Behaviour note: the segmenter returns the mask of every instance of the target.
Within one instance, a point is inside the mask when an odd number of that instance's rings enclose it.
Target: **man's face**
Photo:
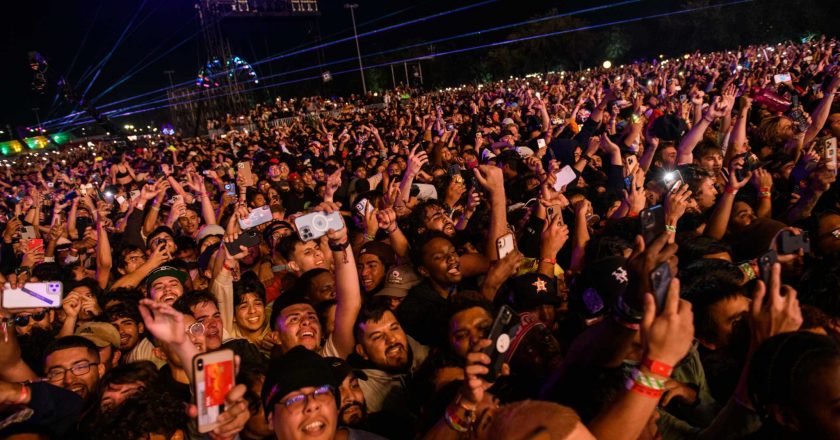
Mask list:
[[[143,323],[138,323],[133,319],[126,317],[120,317],[111,321],[111,324],[118,330],[120,337],[120,350],[124,352],[132,350],[137,344],[139,342],[140,336],[144,331],[144,327]]]
[[[834,113],[829,116],[827,121],[826,126],[830,131],[833,137],[840,138],[840,113]]]
[[[455,235],[455,226],[450,217],[445,213],[443,209],[437,206],[431,206],[426,209],[424,220],[424,226],[426,230],[435,231],[440,231],[451,237]]]
[[[301,345],[310,350],[314,351],[319,349],[321,344],[321,326],[314,308],[308,304],[295,304],[285,308],[277,319],[276,327],[283,352],[285,352],[296,346]]]
[[[732,229],[742,230],[748,226],[757,218],[751,206],[744,202],[739,201],[734,203],[732,215],[730,221],[731,225],[735,227]]]
[[[452,243],[448,240],[439,237],[431,240],[424,247],[422,253],[422,265],[418,268],[421,274],[430,278],[436,283],[443,287],[453,286],[461,281],[462,277],[460,269],[460,257]]]
[[[79,296],[82,306],[78,317],[83,320],[91,320],[98,312],[97,299],[88,286],[77,286],[69,293],[75,293]]]
[[[74,392],[84,399],[89,397],[95,388],[100,378],[105,372],[105,366],[99,362],[99,353],[90,353],[85,347],[74,347],[55,351],[46,357],[44,367],[48,380],[52,384]]]
[[[152,250],[157,248],[159,245],[159,243],[166,243],[166,250],[170,255],[174,255],[178,249],[173,237],[167,233],[160,233],[149,241],[150,245],[147,249],[147,254],[151,254]]]
[[[217,306],[213,302],[205,301],[192,306],[191,311],[197,322],[202,323],[205,328],[204,336],[207,349],[212,350],[218,349],[222,345],[223,327],[220,313]]]
[[[145,383],[138,381],[126,384],[108,384],[102,394],[100,404],[103,411],[111,410],[122,404],[127,399],[137,394],[142,393],[145,388]]]
[[[707,170],[712,172],[716,175],[720,172],[723,164],[723,159],[721,154],[717,151],[709,151],[704,156],[699,159],[698,164],[701,167]]]
[[[385,267],[378,257],[372,254],[364,254],[359,257],[359,260],[357,266],[362,284],[366,292],[370,292],[380,285],[385,277]]]
[[[718,193],[711,178],[704,178],[701,183],[695,196],[699,208],[702,213],[713,207],[715,204],[716,197]]]
[[[29,309],[19,309],[14,316],[15,329],[17,334],[22,335],[29,334],[34,326],[50,332],[53,315],[50,310],[43,308],[31,308]],[[26,320],[26,324],[22,326],[17,324],[25,322]]]
[[[145,255],[142,250],[137,249],[126,254],[124,258],[125,265],[125,269],[120,269],[120,272],[124,275],[132,273],[137,270],[137,268],[144,264],[146,260]]]
[[[480,341],[488,336],[490,328],[493,323],[493,319],[487,311],[481,307],[473,307],[456,313],[451,319],[449,325],[449,339],[450,347],[455,354],[464,359]]]
[[[315,387],[306,387],[283,396],[275,406],[270,416],[276,438],[284,440],[333,440],[337,429],[338,417],[338,410],[334,396],[329,394],[316,398],[311,394],[315,391]],[[305,394],[302,408],[288,408],[282,403]]]
[[[307,242],[296,244],[292,257],[292,263],[296,265],[298,273],[303,273],[311,269],[318,268],[327,268],[327,262],[316,240],[312,240]]]
[[[750,299],[742,295],[736,295],[736,296],[722,300],[710,306],[709,310],[712,320],[714,328],[712,330],[715,340],[710,342],[714,343],[719,349],[729,344],[734,328],[741,320],[745,318],[749,309]]]
[[[170,276],[164,276],[155,280],[152,284],[150,290],[150,296],[153,300],[171,305],[184,294],[183,286],[177,278]]]
[[[190,331],[197,322],[193,316],[188,314],[184,314],[184,330],[190,340],[195,346],[199,353],[203,353],[208,350],[205,339],[206,329],[204,334],[196,334],[195,332]],[[165,361],[173,367],[171,368],[184,369],[184,364],[175,351],[170,348],[167,344],[163,343],[159,348],[161,352],[165,355]]]
[[[676,166],[677,150],[674,146],[669,146],[661,150],[661,157],[662,163],[664,168],[668,169],[672,169]]]
[[[309,296],[312,301],[318,303],[332,299],[335,299],[336,294],[335,279],[332,273],[328,272],[322,272],[313,278],[312,281]]]
[[[266,321],[265,310],[265,305],[262,299],[257,294],[244,294],[241,303],[235,308],[235,321],[239,327],[251,332],[256,332],[262,329]]]
[[[350,373],[343,380],[339,388],[341,399],[341,407],[339,410],[339,416],[342,425],[353,426],[358,425],[362,420],[366,413],[366,401],[358,380],[354,373]]]
[[[178,219],[179,224],[181,227],[185,235],[192,236],[196,233],[199,227],[200,223],[200,218],[196,212],[190,209],[188,209],[185,214]]]
[[[379,321],[366,321],[360,325],[363,335],[362,340],[357,342],[356,350],[358,354],[379,368],[388,371],[401,371],[408,367],[408,345],[406,335],[393,313],[387,310]]]

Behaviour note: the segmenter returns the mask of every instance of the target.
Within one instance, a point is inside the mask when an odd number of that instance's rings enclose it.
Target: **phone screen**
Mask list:
[[[232,351],[227,349],[198,355],[195,359],[194,364],[196,383],[196,401],[198,409],[198,418],[199,432],[208,432],[216,426],[218,417],[224,410],[225,397],[235,384],[234,355]]]

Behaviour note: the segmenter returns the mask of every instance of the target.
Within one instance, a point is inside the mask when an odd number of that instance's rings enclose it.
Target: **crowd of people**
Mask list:
[[[422,439],[840,439],[840,195],[835,184],[840,113],[835,97],[840,86],[836,40],[824,37],[808,41],[752,46],[573,72],[552,72],[434,91],[400,89],[386,92],[382,109],[325,113],[269,125],[273,117],[302,115],[325,106],[322,98],[276,100],[237,117],[207,122],[228,132],[213,138],[154,137],[123,145],[108,141],[20,160],[2,176],[0,271],[5,281],[0,327],[0,435],[5,438]],[[194,358],[219,350],[232,350],[237,373],[211,431],[202,434],[198,420],[208,415]],[[61,284],[61,304],[13,308],[37,283]],[[241,118],[259,129],[235,130]],[[349,109],[343,99],[328,108]]]

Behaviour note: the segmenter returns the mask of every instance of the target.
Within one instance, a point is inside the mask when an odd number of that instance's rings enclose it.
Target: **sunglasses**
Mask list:
[[[19,327],[23,327],[27,326],[30,322],[31,317],[35,322],[39,322],[45,319],[47,312],[45,311],[40,312],[34,313],[30,315],[16,315],[14,318],[14,324]]]

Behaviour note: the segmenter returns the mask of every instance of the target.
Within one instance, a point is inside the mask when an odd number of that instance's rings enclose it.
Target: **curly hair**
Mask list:
[[[167,393],[160,393],[148,390],[126,400],[112,411],[103,414],[93,426],[90,435],[91,439],[113,440],[119,438],[133,439],[148,438],[150,434],[161,434],[168,438],[180,430],[187,434],[188,424],[188,419],[184,403],[177,398]]]

